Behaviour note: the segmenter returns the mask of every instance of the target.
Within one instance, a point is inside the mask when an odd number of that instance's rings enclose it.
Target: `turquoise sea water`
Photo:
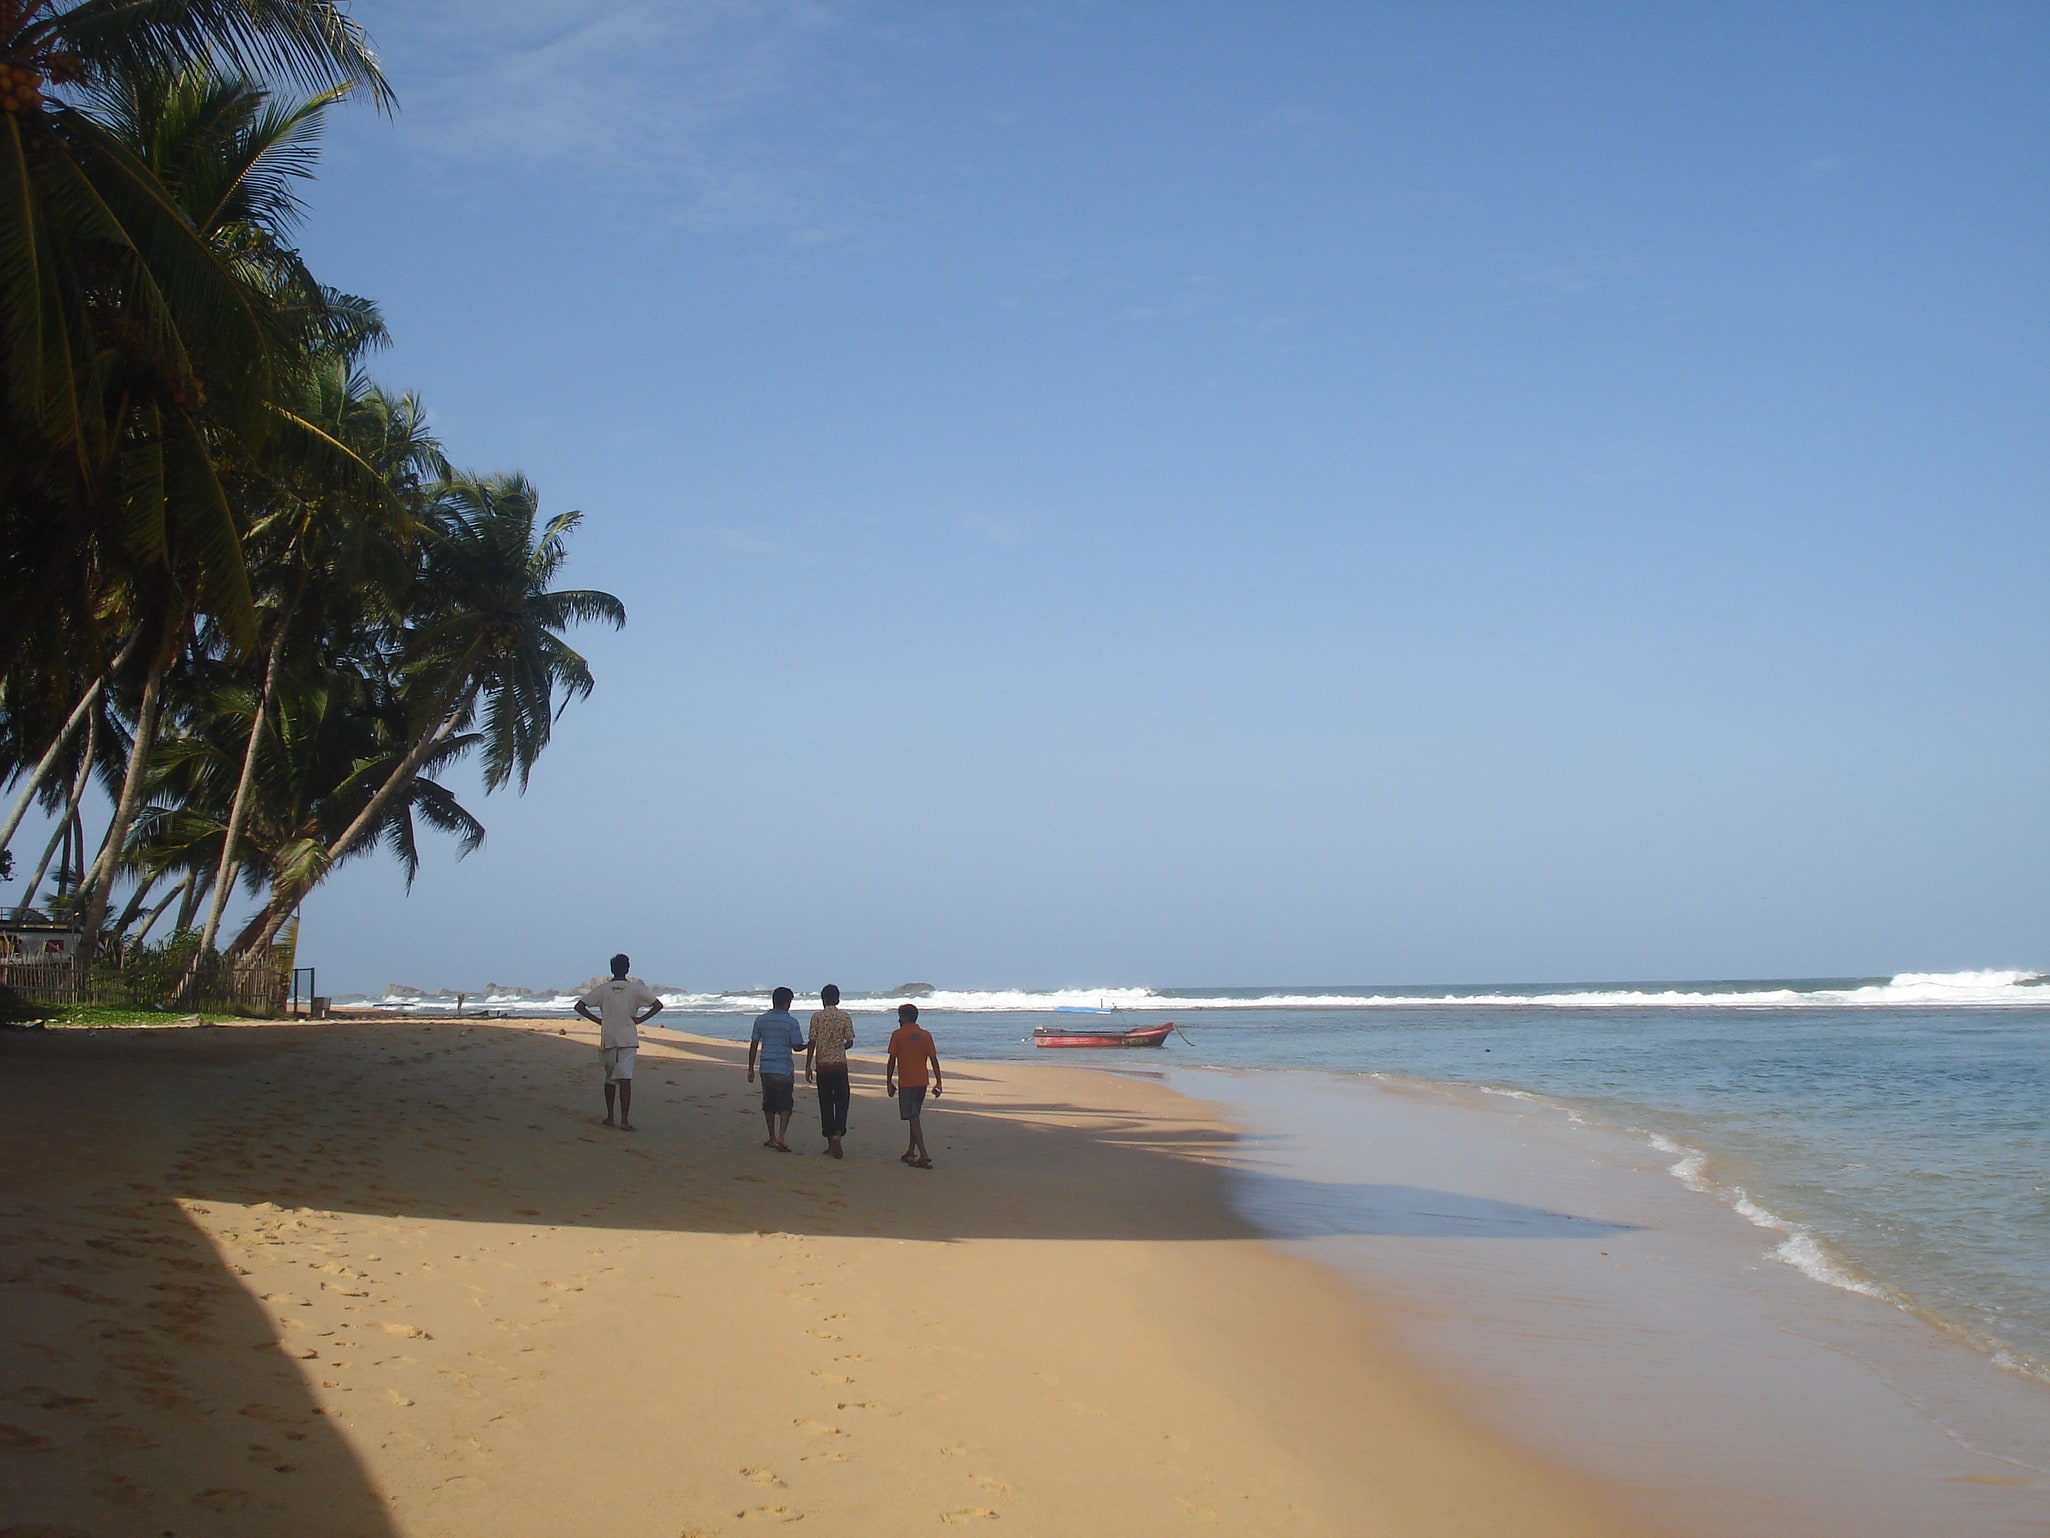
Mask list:
[[[1673,1154],[1677,1176],[1783,1234],[1775,1253],[1825,1283],[1875,1291],[1965,1334],[1999,1360],[2050,1381],[2050,1003],[2037,1007],[1544,1009],[1438,1007],[1365,1019],[1329,1012],[1203,1016],[1192,1023],[1184,1061],[1239,1068],[1295,1067],[1465,1083],[1545,1095],[1608,1124],[1641,1129]]]
[[[1033,1027],[1119,1028],[1175,1019],[1186,1031],[1156,1054],[1036,1053],[1048,1061],[1134,1066],[1160,1061],[1244,1071],[1307,1070],[1457,1083],[1555,1099],[1591,1121],[1636,1131],[1670,1155],[1675,1177],[1771,1231],[1773,1254],[1821,1284],[1877,1294],[1970,1341],[2003,1366],[2050,1383],[2050,989],[2038,973],[2001,972],[1858,979],[1522,987],[1230,988],[935,992],[921,1007],[945,1057],[1030,1058]],[[677,994],[663,1023],[715,1035],[739,1035],[764,1001],[749,994]],[[895,1001],[850,998],[866,1046],[880,1045],[884,1013]],[[1051,1013],[1102,1003],[1115,1015]]]

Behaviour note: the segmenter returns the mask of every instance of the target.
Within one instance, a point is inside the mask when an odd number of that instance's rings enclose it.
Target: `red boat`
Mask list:
[[[1161,1047],[1168,1035],[1177,1029],[1172,1021],[1158,1026],[1138,1027],[1122,1030],[1093,1031],[1054,1027],[1037,1027],[1032,1038],[1036,1047],[1105,1048]]]

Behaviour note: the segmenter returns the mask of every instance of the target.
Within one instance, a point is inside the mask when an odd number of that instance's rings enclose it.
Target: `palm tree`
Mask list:
[[[522,790],[562,708],[594,687],[588,664],[560,636],[569,625],[592,620],[624,625],[625,606],[606,592],[549,588],[567,557],[567,538],[582,520],[579,512],[558,513],[537,532],[538,494],[524,476],[454,476],[435,490],[423,519],[420,562],[406,628],[394,663],[392,700],[401,713],[388,755],[363,762],[346,790],[366,795],[354,817],[321,848],[298,850],[291,871],[275,874],[269,900],[238,937],[228,954],[244,961],[262,953],[294,909],[326,872],[388,825],[394,802],[409,793],[424,769],[481,747],[485,788],[494,791],[516,776]]]
[[[206,425],[226,421],[260,433],[277,350],[274,324],[250,286],[128,144],[87,107],[196,67],[282,79],[317,90],[361,85],[383,104],[390,96],[366,39],[332,0],[6,0],[0,6],[0,352],[0,503],[10,516],[9,549],[29,558],[10,563],[0,657],[79,594],[78,580],[97,547],[150,564],[185,553],[202,603],[247,627],[250,605],[235,530],[215,489]]]
[[[257,568],[275,574],[267,605],[260,602],[262,677],[194,966],[211,951],[234,881],[240,837],[266,721],[297,611],[317,571],[326,590],[339,595],[363,577],[364,542],[401,543],[411,534],[408,502],[421,480],[446,470],[416,402],[380,392],[352,366],[364,351],[385,341],[383,324],[371,304],[321,288],[284,239],[303,213],[296,186],[313,174],[324,111],[348,90],[339,86],[297,105],[282,103],[248,80],[194,68],[167,82],[144,81],[106,103],[108,121],[178,200],[201,233],[235,262],[301,330],[299,345],[307,361],[293,400],[273,402],[271,436],[244,471],[236,500],[246,508]]]
[[[0,674],[10,675],[23,638],[64,626],[67,615],[99,613],[122,588],[134,589],[128,648],[140,643],[135,741],[145,757],[157,723],[162,682],[184,628],[178,594],[207,609],[242,640],[253,630],[253,608],[236,523],[219,481],[218,448],[223,431],[255,442],[269,430],[280,359],[289,359],[292,315],[251,282],[245,259],[212,239],[123,137],[91,109],[193,68],[212,66],[287,79],[323,90],[360,84],[383,104],[390,96],[364,37],[331,0],[0,0],[0,551]],[[114,815],[117,851],[135,808],[141,768],[134,765]],[[82,654],[88,697],[107,687],[106,648]],[[99,922],[108,892],[100,882],[86,904],[89,929]],[[26,795],[55,769],[46,743]],[[75,736],[82,714],[73,707],[59,736]]]
[[[384,340],[382,323],[368,303],[333,294],[317,285],[284,238],[300,213],[295,185],[311,174],[322,113],[347,88],[338,87],[296,107],[278,103],[252,82],[196,66],[173,78],[142,77],[91,93],[111,132],[148,170],[225,270],[242,285],[265,320],[274,350],[261,415],[249,421],[213,420],[204,440],[223,476],[198,476],[199,499],[223,512],[239,543],[254,491],[281,478],[317,478],[337,495],[353,495],[376,516],[388,510],[402,526],[405,514],[372,467],[318,420],[318,406],[335,393],[322,387],[366,348]],[[92,943],[110,896],[117,860],[141,795],[158,720],[151,710],[161,680],[146,678],[137,716],[137,744],[85,908],[87,941]],[[204,582],[183,582],[190,560],[176,569],[145,574],[154,588],[168,575],[183,602],[164,606],[165,633],[153,651],[162,664]],[[238,610],[211,606],[210,619],[237,649],[255,638]],[[224,871],[214,884],[214,927],[232,879]],[[127,452],[148,454],[149,433]]]
[[[258,568],[275,579],[262,615],[269,633],[260,685],[249,713],[239,776],[223,836],[194,966],[212,952],[242,858],[241,840],[269,727],[270,705],[287,670],[319,665],[321,639],[390,621],[391,615],[375,612],[392,589],[412,533],[410,510],[421,499],[423,481],[448,472],[438,444],[428,432],[424,413],[414,396],[392,396],[334,361],[316,376],[307,416],[373,468],[385,494],[373,498],[351,495],[353,486],[310,475],[280,489],[257,521],[250,540],[259,549]]]

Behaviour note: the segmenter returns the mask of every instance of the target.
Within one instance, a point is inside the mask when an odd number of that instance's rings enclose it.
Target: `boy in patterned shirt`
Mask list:
[[[821,991],[822,1008],[810,1015],[805,1072],[807,1083],[816,1082],[822,1126],[828,1153],[837,1160],[844,1157],[842,1143],[846,1130],[851,1093],[846,1052],[856,1043],[850,1014],[839,1008],[841,993],[836,985],[828,985]]]

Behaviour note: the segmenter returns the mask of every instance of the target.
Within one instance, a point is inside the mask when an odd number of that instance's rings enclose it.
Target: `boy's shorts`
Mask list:
[[[762,1109],[768,1113],[788,1113],[794,1111],[794,1075],[772,1074],[764,1072],[760,1075],[762,1094]]]
[[[927,1092],[927,1087],[923,1086],[914,1087],[900,1086],[898,1090],[898,1100],[900,1119],[908,1121],[920,1117]]]
[[[612,1048],[601,1047],[601,1061],[606,1082],[629,1081],[634,1077],[634,1066],[637,1049],[632,1047]]]

